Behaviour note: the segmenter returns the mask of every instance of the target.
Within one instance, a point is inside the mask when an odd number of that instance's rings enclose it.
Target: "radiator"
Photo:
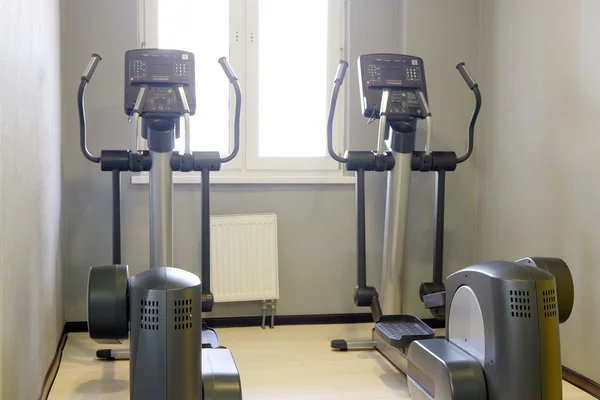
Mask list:
[[[215,302],[267,301],[279,300],[278,259],[277,232],[277,216],[273,214],[251,214],[249,215],[235,215],[211,216],[211,287]]]

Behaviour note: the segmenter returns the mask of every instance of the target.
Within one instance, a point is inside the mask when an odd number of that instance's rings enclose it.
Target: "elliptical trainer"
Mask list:
[[[194,115],[196,106],[194,54],[186,51],[154,49],[140,49],[125,52],[125,113],[133,118],[135,150],[102,150],[100,157],[93,156],[87,148],[84,91],[102,57],[95,53],[81,78],[78,96],[81,150],[89,161],[100,164],[101,170],[113,172],[113,265],[91,267],[88,280],[88,327],[91,338],[101,343],[120,343],[130,337],[130,398],[138,400],[157,399],[209,399],[238,400],[242,398],[239,374],[231,353],[220,345],[213,330],[203,330],[201,311],[212,310],[213,299],[210,290],[210,238],[209,173],[220,169],[222,163],[230,162],[238,153],[241,103],[241,91],[233,70],[224,57],[218,60],[236,93],[233,151],[223,158],[217,152],[190,152],[190,116]],[[130,278],[127,265],[121,264],[120,225],[120,171],[149,172],[150,216],[150,268]],[[173,171],[201,171],[202,182],[202,281],[193,273],[173,267]],[[176,138],[180,137],[180,121],[183,116],[185,123],[185,154],[173,151]],[[145,139],[149,150],[138,150],[137,145],[139,137]],[[116,358],[109,349],[97,355],[101,358]]]
[[[469,400],[557,400],[562,398],[562,377],[559,330],[559,324],[567,320],[573,308],[574,294],[573,280],[568,267],[562,259],[541,257],[527,258],[513,262],[499,261],[476,264],[453,273],[446,280],[447,290],[424,295],[425,301],[442,301],[447,316],[445,338],[434,338],[435,332],[418,318],[410,315],[383,315],[377,290],[366,283],[365,207],[364,171],[388,171],[388,198],[386,216],[393,212],[399,221],[387,222],[396,226],[390,245],[403,238],[406,225],[408,182],[411,170],[438,171],[438,189],[443,186],[443,171],[450,171],[471,155],[474,125],[481,102],[478,87],[462,63],[456,66],[476,98],[476,107],[469,129],[469,145],[466,155],[458,158],[454,152],[431,152],[431,115],[427,102],[423,60],[417,57],[395,54],[369,54],[358,59],[363,113],[368,118],[379,118],[378,151],[347,151],[342,158],[332,148],[332,124],[338,93],[348,65],[344,60],[340,62],[334,84],[328,122],[328,149],[331,156],[356,175],[357,258],[358,284],[354,290],[355,305],[370,307],[374,322],[371,340],[353,341],[335,340],[330,343],[333,350],[378,350],[408,377],[408,386],[412,399]],[[414,151],[414,138],[417,118],[428,122],[425,152]],[[384,150],[385,139],[390,139],[390,146],[393,151]]]

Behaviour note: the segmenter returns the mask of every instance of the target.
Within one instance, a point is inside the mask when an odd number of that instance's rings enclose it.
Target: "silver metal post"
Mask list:
[[[189,106],[183,86],[178,86],[178,90],[182,103],[183,108],[185,111],[183,115],[185,122],[185,154],[191,154],[191,143],[190,120],[190,110]]]
[[[133,113],[134,137],[134,142],[133,144],[134,152],[139,152],[139,144],[141,131],[140,108],[147,90],[147,86],[142,86],[139,92],[134,106]]]
[[[380,111],[378,140],[377,153],[383,153],[385,146],[385,135],[387,132],[387,112],[388,106],[391,90],[385,88],[382,92],[381,107]]]
[[[402,271],[404,255],[406,226],[407,222],[407,209],[409,193],[409,185],[411,170],[412,152],[406,153],[398,153],[394,152],[395,166],[393,170],[388,172],[383,251],[382,283],[380,293],[381,305],[383,314],[402,314]]]
[[[168,152],[161,153],[151,151],[152,163],[152,167],[150,171],[150,268],[169,266],[173,266],[173,208],[172,204],[173,194],[173,179],[172,170],[170,164],[172,153]]]
[[[426,120],[426,134],[425,153],[426,155],[430,155],[431,151],[432,135],[432,119],[431,115],[428,115],[425,120]]]
[[[141,126],[141,121],[137,112],[134,112],[133,117],[134,132],[133,143],[133,151],[136,153],[140,152],[139,151],[139,142]]]
[[[186,112],[184,115],[185,127],[185,154],[191,154],[191,144],[190,123],[190,117],[189,113]]]
[[[420,110],[419,110],[425,118],[427,126],[426,136],[425,151],[426,156],[431,154],[432,130],[432,118],[428,103],[424,93],[420,90],[415,93],[416,99],[419,104]]]

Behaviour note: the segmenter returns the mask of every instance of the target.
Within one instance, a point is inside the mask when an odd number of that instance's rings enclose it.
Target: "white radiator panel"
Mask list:
[[[211,216],[211,288],[215,302],[235,302],[242,301],[275,300],[279,298],[277,231],[277,216],[273,214],[252,214],[248,215]]]

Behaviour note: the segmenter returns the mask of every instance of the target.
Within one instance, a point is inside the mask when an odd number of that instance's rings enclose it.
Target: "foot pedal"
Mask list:
[[[219,339],[217,334],[214,330],[210,328],[203,322],[202,331],[202,348],[219,348],[220,346]]]
[[[410,315],[383,315],[375,324],[375,329],[380,332],[385,342],[394,347],[402,349],[415,340],[421,340],[433,338],[436,334],[430,327],[418,318]]]
[[[425,308],[429,309],[433,316],[439,321],[445,321],[445,308],[446,302],[445,293],[445,285],[442,283],[425,282],[420,285],[419,293],[421,300],[424,304]]]
[[[445,307],[446,303],[446,293],[444,290],[443,292],[439,292],[425,295],[423,297],[423,301],[425,308],[431,309],[432,308],[441,307]]]

